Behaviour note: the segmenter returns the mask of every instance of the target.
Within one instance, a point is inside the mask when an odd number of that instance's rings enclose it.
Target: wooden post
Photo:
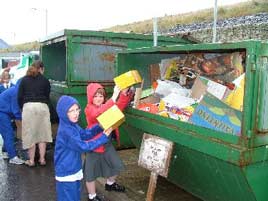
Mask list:
[[[152,201],[154,200],[154,196],[157,182],[158,174],[152,171],[150,177],[149,185],[148,187],[146,201]]]

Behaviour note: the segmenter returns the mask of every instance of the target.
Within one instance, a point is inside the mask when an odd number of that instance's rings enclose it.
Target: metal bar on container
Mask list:
[[[154,46],[157,46],[157,18],[153,18],[153,34]]]

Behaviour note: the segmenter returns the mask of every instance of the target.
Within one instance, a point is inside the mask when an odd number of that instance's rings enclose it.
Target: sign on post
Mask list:
[[[151,175],[148,189],[147,194],[147,201],[152,201],[153,199],[157,181],[157,176],[160,175],[167,178],[168,174],[169,166],[173,148],[173,142],[163,139],[159,137],[144,133],[139,156],[138,164],[143,167],[151,171]]]

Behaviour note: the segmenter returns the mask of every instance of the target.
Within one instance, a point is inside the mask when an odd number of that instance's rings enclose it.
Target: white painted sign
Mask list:
[[[173,148],[173,142],[163,139],[159,137],[148,134],[145,133],[143,137],[142,145],[141,145],[138,164],[143,167],[152,171],[162,176],[167,177],[170,160]]]

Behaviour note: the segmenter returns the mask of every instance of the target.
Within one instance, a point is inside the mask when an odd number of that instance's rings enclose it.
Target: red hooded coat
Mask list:
[[[96,92],[99,88],[103,88],[103,86],[97,83],[90,83],[87,87],[87,105],[85,109],[85,113],[87,122],[87,127],[89,128],[98,123],[97,118],[97,117],[115,104],[116,104],[121,111],[125,108],[131,100],[133,96],[129,95],[127,96],[121,93],[120,94],[118,99],[116,103],[114,103],[112,99],[107,100],[103,105],[97,106],[93,104],[93,98]],[[100,147],[94,150],[94,152],[102,153],[105,151],[104,146],[100,146]],[[117,128],[116,130],[116,136],[118,143],[119,141],[119,132]],[[101,134],[101,133],[97,135],[92,139],[98,139]]]

